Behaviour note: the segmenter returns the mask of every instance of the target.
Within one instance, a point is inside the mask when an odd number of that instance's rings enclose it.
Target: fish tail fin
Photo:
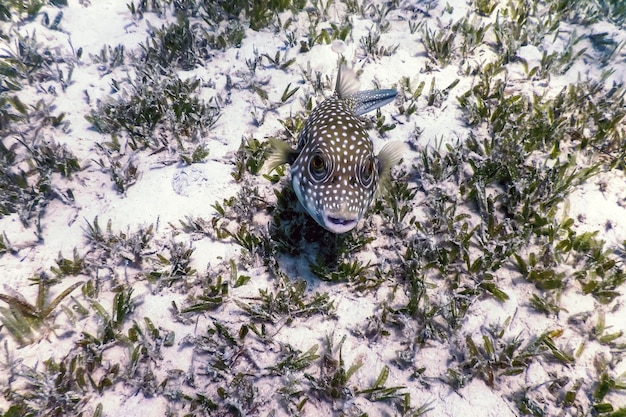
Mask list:
[[[408,149],[407,145],[403,142],[398,141],[394,141],[388,143],[383,147],[378,155],[379,173],[379,185],[377,193],[379,195],[387,191],[391,184],[391,168],[399,163]]]
[[[353,101],[353,112],[358,116],[374,110],[387,104],[394,100],[398,92],[394,89],[387,89],[359,91],[360,85],[356,72],[344,65],[339,68],[337,78],[335,90],[339,98]]]
[[[359,91],[360,85],[356,72],[344,65],[339,68],[337,78],[335,90],[339,98],[346,100],[352,100],[354,108],[353,112],[358,116],[374,110],[387,104],[394,100],[398,92],[394,89],[387,89]]]
[[[297,155],[297,151],[293,150],[286,142],[280,139],[274,138],[270,138],[269,141],[272,149],[266,161],[265,165],[265,169],[267,173],[269,173],[279,166],[287,163],[291,164],[295,159]]]
[[[383,106],[393,101],[397,95],[397,91],[394,89],[382,89],[380,90],[368,90],[359,92],[350,97],[355,103],[353,111],[357,116],[364,114]]]

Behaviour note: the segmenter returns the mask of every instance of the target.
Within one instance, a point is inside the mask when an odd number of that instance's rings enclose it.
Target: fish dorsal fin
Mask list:
[[[346,66],[341,66],[338,71],[338,72],[335,90],[336,94],[342,99],[345,99],[358,93],[359,91],[360,85],[355,71],[351,69]]]

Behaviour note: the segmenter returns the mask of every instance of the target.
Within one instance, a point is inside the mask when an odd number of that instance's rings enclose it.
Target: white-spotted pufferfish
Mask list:
[[[301,204],[315,221],[329,231],[335,233],[344,233],[354,228],[367,210],[378,190],[388,182],[391,168],[401,160],[405,145],[401,142],[386,143],[378,155],[374,154],[373,143],[366,131],[364,122],[359,116],[391,102],[397,96],[397,91],[393,89],[358,91],[359,85],[355,72],[343,66],[338,73],[334,95],[315,107],[299,135],[297,150],[293,150],[287,143],[277,139],[271,139],[273,151],[267,161],[269,171],[284,163],[291,163],[291,177],[294,190]]]

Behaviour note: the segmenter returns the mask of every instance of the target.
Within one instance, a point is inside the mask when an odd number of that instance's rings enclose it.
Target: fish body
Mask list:
[[[353,71],[343,67],[339,71],[334,95],[314,108],[299,135],[297,150],[293,150],[285,143],[279,140],[272,140],[274,150],[268,159],[268,165],[270,170],[286,162],[291,162],[291,177],[294,190],[301,204],[316,222],[333,233],[345,233],[355,227],[370,205],[381,183],[388,177],[391,167],[400,161],[404,145],[400,142],[389,142],[378,155],[374,154],[373,144],[365,128],[365,123],[359,116],[391,102],[398,93],[393,89],[358,91],[358,82]]]

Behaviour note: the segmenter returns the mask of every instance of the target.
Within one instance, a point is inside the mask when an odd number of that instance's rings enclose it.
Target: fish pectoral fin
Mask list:
[[[404,142],[398,141],[393,141],[386,144],[381,150],[378,155],[379,173],[379,186],[377,190],[377,196],[385,192],[390,188],[391,168],[399,163],[408,150],[408,146]]]
[[[263,170],[269,173],[279,166],[288,163],[290,164],[294,162],[298,154],[298,152],[290,147],[285,141],[275,138],[270,138],[269,140],[272,150],[266,161]]]

